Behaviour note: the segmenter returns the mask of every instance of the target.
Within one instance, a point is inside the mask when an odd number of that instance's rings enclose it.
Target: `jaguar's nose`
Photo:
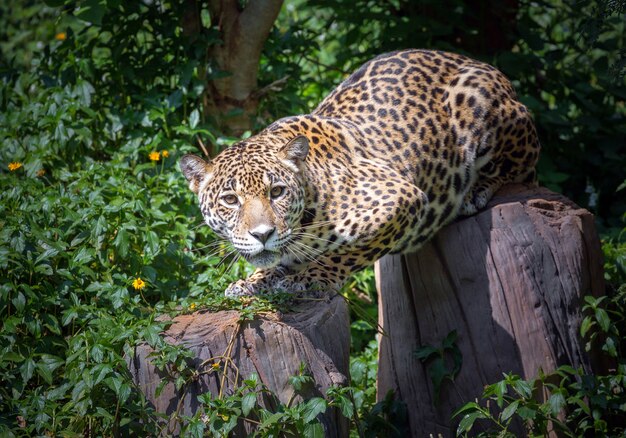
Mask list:
[[[277,228],[264,225],[258,226],[252,230],[249,231],[250,236],[251,235],[261,243],[265,244]]]

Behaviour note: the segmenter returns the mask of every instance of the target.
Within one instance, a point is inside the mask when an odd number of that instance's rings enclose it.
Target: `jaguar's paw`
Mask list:
[[[226,297],[233,298],[256,295],[257,293],[253,284],[250,283],[245,280],[238,280],[227,287],[224,293]]]

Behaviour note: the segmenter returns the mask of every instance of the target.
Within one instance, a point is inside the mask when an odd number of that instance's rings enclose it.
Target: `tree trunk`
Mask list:
[[[163,433],[168,436],[181,432],[179,415],[192,416],[200,407],[197,396],[210,392],[214,398],[230,395],[241,382],[253,373],[284,403],[294,403],[313,397],[323,397],[330,385],[346,385],[349,365],[349,323],[346,303],[342,297],[336,295],[327,301],[311,301],[298,306],[293,313],[258,316],[253,320],[240,322],[241,315],[238,311],[199,312],[174,318],[173,323],[163,335],[168,343],[184,345],[194,354],[189,365],[198,375],[178,392],[172,382],[175,377],[173,370],[160,371],[153,365],[150,355],[155,352],[147,345],[137,347],[132,357],[126,358],[135,382],[158,412],[171,417]],[[327,437],[347,437],[348,423],[336,408],[331,408],[319,416]],[[314,383],[296,393],[288,381],[290,377],[299,374],[302,363],[306,373],[314,379]],[[251,424],[240,419],[232,436],[247,436],[251,430]],[[256,401],[266,409],[273,409],[274,399],[264,398]],[[156,390],[163,380],[169,381],[157,396]]]
[[[210,0],[209,7],[212,21],[217,23],[224,43],[210,47],[208,53],[219,72],[226,72],[226,76],[211,79],[208,83],[205,105],[205,114],[214,117],[219,127],[232,135],[240,135],[245,131],[253,128],[258,105],[257,90],[257,74],[263,46],[277,17],[282,5],[282,0],[249,0],[242,10],[239,0]]]
[[[499,191],[486,209],[474,216],[458,220],[441,231],[417,253],[406,256],[388,256],[377,262],[376,271],[379,294],[379,321],[385,333],[380,342],[378,384],[378,396],[381,400],[389,390],[394,390],[397,397],[407,404],[411,436],[452,436],[457,419],[451,420],[452,412],[467,402],[479,398],[485,385],[501,380],[503,373],[516,373],[527,379],[536,377],[539,369],[548,373],[564,363],[590,370],[591,365],[579,336],[582,298],[586,294],[603,295],[602,253],[595,230],[593,215],[561,196],[544,189],[513,185]],[[440,390],[439,402],[435,402],[435,389],[425,366],[414,354],[423,345],[440,346],[443,339],[454,329],[458,334],[457,345],[462,354],[462,366],[453,383],[444,382]]]

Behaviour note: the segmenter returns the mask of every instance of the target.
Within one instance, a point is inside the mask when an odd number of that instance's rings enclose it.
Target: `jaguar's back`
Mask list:
[[[475,179],[465,163],[472,162],[480,176],[498,180],[493,183],[500,184],[504,181],[534,181],[534,169],[540,147],[531,118],[524,105],[520,103],[508,79],[499,71],[490,65],[456,54],[423,50],[406,50],[382,55],[369,61],[337,87],[317,108],[311,115],[351,122],[354,130],[358,131],[363,147],[356,150],[365,156],[387,159],[402,174],[412,178],[419,187],[429,186],[429,199],[433,200],[452,186],[460,191],[474,184]],[[462,213],[470,214],[483,207],[487,200],[477,206],[465,205]],[[478,192],[487,188],[484,180]],[[482,194],[472,192],[472,199]],[[486,167],[492,157],[498,157]]]

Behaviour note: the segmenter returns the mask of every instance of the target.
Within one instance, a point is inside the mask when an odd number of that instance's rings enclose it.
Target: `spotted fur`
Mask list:
[[[368,62],[337,87],[311,114],[280,119],[257,135],[231,146],[209,163],[189,154],[181,159],[181,167],[193,191],[198,194],[201,210],[208,225],[258,268],[252,276],[228,286],[227,295],[243,295],[278,289],[299,291],[317,288],[338,289],[349,275],[389,253],[414,251],[459,214],[469,215],[484,207],[495,191],[506,182],[532,182],[540,145],[529,113],[517,99],[511,84],[496,68],[460,55],[422,50],[408,50],[382,55]]]

